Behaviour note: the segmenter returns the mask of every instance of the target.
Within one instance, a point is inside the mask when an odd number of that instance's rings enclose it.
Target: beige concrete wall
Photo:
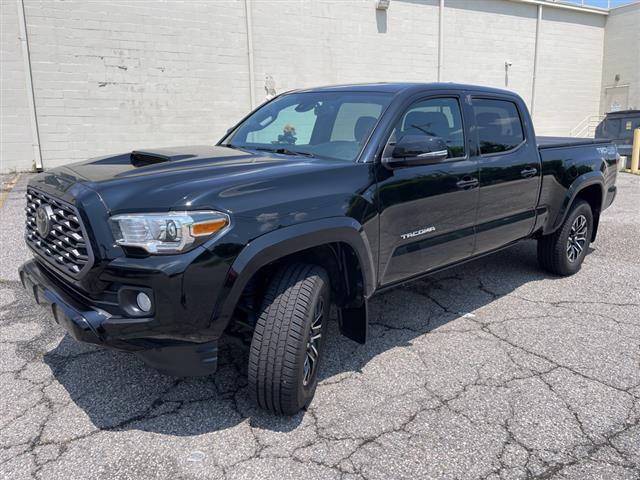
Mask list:
[[[250,108],[250,91],[245,4],[243,0],[138,2],[121,0],[79,1],[24,0],[31,50],[33,76],[44,167],[48,168],[93,156],[145,147],[214,142]],[[254,71],[254,92],[257,104],[266,98],[265,77],[272,79],[277,92],[322,84],[376,81],[436,81],[438,61],[438,0],[393,0],[387,12],[377,11],[374,0],[251,0]],[[442,80],[495,86],[515,90],[529,103],[531,99],[537,6],[530,4],[504,0],[446,0],[444,14],[444,58]],[[599,112],[605,16],[545,6],[541,35],[535,122],[539,133],[565,135],[589,113]],[[33,158],[17,29],[16,1],[2,0],[2,42],[3,108],[2,169],[31,169]],[[508,60],[513,64],[506,77],[504,63]]]
[[[377,11],[374,2],[366,0],[362,1],[337,2],[332,0],[317,0],[313,1],[283,0],[271,2],[253,0],[252,4],[256,86],[258,98],[265,99],[264,83],[267,75],[272,77],[279,92],[296,88],[339,83],[389,81],[408,81],[431,82],[437,79],[438,28],[438,0],[428,0],[417,2],[394,1],[387,12]]]
[[[444,61],[443,80],[485,85],[517,91],[530,105],[533,72],[537,10],[536,5],[496,0],[447,0],[444,21]],[[509,61],[513,64],[506,72],[505,61]]]
[[[241,117],[249,108],[248,72],[244,4],[236,1],[188,2],[104,1],[95,2],[75,1],[61,2],[26,0],[25,5],[44,168],[111,152],[120,152],[142,147],[215,142],[225,131],[230,122]]]
[[[292,0],[275,2],[253,1],[256,95],[259,100],[265,99],[265,76],[272,76],[278,91],[323,84],[368,81],[433,81],[437,80],[438,46],[438,1],[393,2],[387,13],[376,12],[369,1],[344,2],[338,9],[334,1],[299,2]],[[499,0],[446,0],[444,16],[444,55],[442,80],[492,86],[516,91],[531,105],[537,13],[537,5]],[[604,16],[548,7],[544,9],[539,56],[539,76],[536,127],[542,134],[565,135],[586,116],[598,114]],[[296,62],[286,61],[297,52],[305,52]],[[507,60],[513,64],[506,72],[505,66]]]
[[[573,128],[586,118],[598,114],[601,84],[602,56],[606,17],[602,16],[560,9],[544,8],[540,36],[540,50],[536,91],[536,133],[543,135],[570,135]]]
[[[17,2],[13,0],[0,0],[0,172],[31,169],[34,160],[33,137],[30,122],[30,112],[28,100],[24,67],[24,60],[21,46]]]
[[[602,82],[601,114],[609,111],[613,105],[622,109],[640,109],[640,3],[614,9],[610,12],[605,30],[604,47],[604,60]],[[619,74],[619,80],[616,80],[615,76]]]

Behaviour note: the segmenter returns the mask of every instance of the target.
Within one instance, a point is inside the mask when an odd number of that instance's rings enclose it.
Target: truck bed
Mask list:
[[[536,136],[537,145],[539,149],[553,148],[573,146],[587,145],[603,143],[608,143],[609,139],[599,138],[590,138],[568,137]]]

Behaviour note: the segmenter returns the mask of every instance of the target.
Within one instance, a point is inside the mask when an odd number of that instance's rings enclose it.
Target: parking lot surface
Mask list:
[[[333,322],[316,396],[309,410],[292,418],[274,417],[255,408],[247,394],[245,368],[247,349],[235,343],[224,344],[219,371],[214,377],[182,379],[160,375],[132,355],[81,345],[66,335],[43,307],[36,306],[19,284],[16,269],[29,255],[21,240],[26,176],[21,176],[1,207],[2,264],[0,270],[0,479],[168,478],[387,479],[393,478],[520,479],[636,479],[640,477],[640,177],[620,174],[618,199],[601,219],[599,236],[579,273],[571,278],[556,278],[539,271],[532,241],[379,295],[372,301],[369,340],[365,347],[340,337]]]

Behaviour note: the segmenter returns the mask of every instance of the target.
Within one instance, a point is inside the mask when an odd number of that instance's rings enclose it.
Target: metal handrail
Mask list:
[[[574,127],[569,131],[569,136],[574,137],[591,137],[595,135],[595,131],[598,125],[605,117],[604,115],[590,115],[586,117]]]

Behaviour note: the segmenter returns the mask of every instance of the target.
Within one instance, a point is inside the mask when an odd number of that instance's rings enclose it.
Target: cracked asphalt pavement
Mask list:
[[[640,479],[640,178],[620,173],[618,199],[602,217],[599,236],[579,273],[569,278],[557,278],[539,271],[532,241],[377,296],[372,302],[369,342],[363,347],[339,336],[333,321],[316,396],[309,410],[292,418],[274,417],[255,408],[247,394],[245,366],[248,349],[234,342],[223,344],[219,372],[213,377],[183,379],[164,376],[143,365],[135,356],[80,344],[66,335],[43,307],[36,306],[19,284],[15,268],[30,255],[22,243],[23,197],[27,176],[21,175],[1,210],[2,265],[0,271],[0,477],[5,479],[170,478],[386,479],[393,478],[510,479]]]

